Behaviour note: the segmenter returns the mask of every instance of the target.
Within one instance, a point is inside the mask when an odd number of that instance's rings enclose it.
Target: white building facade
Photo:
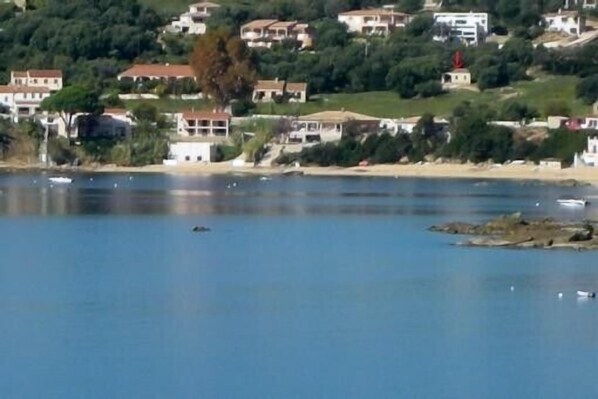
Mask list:
[[[216,151],[216,144],[208,142],[180,141],[176,142],[169,143],[169,155],[168,159],[164,161],[164,165],[173,165],[189,163],[209,163],[215,161]]]
[[[261,47],[270,48],[274,44],[279,44],[288,41],[296,41],[298,45],[301,49],[313,46],[311,30],[308,24],[300,23],[297,21],[282,21],[271,19],[253,20],[242,26],[240,34],[241,39],[246,42],[248,47]]]
[[[10,86],[21,86],[43,88],[48,88],[51,92],[60,91],[63,87],[63,80],[62,71],[58,70],[28,70],[26,71],[11,71],[10,82]]]
[[[468,45],[477,45],[484,42],[489,33],[489,17],[487,13],[434,13],[434,22],[438,31],[434,38],[436,41],[458,40]]]
[[[0,86],[0,105],[7,109],[13,120],[17,121],[17,120],[30,117],[40,112],[41,105],[42,101],[50,96],[50,90],[46,87],[39,87],[17,86],[6,85],[4,86]]]
[[[578,13],[574,11],[562,12],[551,14],[545,14],[543,17],[546,31],[561,32],[574,36],[580,36],[586,29],[586,19]]]
[[[574,166],[577,167],[589,166],[594,167],[598,167],[598,137],[588,137],[586,150],[580,155],[576,154],[574,158]]]
[[[353,32],[365,35],[376,35],[385,36],[399,28],[403,28],[411,21],[411,16],[407,14],[402,13],[389,9],[382,8],[380,9],[370,9],[356,10],[340,13],[338,16],[338,21],[346,25],[349,32]]]
[[[206,21],[220,6],[218,4],[210,2],[201,2],[190,5],[188,11],[182,14],[176,19],[172,21],[167,30],[179,33],[200,35],[206,33],[207,28]]]

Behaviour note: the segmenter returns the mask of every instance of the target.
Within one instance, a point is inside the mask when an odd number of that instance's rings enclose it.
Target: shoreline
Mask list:
[[[29,164],[9,163],[0,163],[0,171],[45,171],[59,173],[157,173],[192,175],[216,175],[239,174],[266,176],[282,175],[286,173],[294,173],[309,176],[350,177],[394,177],[449,179],[514,180],[547,181],[545,182],[573,181],[598,184],[598,168],[570,168],[562,169],[546,168],[530,165],[489,165],[453,164],[440,164],[378,165],[359,167],[264,167],[257,166],[233,167],[230,162],[223,163],[180,165],[176,166],[154,165],[138,167],[120,167],[112,165],[71,167],[56,167],[46,168]]]

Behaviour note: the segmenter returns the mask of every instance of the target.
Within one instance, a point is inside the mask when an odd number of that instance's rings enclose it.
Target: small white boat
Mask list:
[[[560,205],[566,206],[583,207],[588,206],[589,202],[583,199],[560,199],[556,202]]]
[[[58,184],[68,184],[72,183],[73,180],[71,178],[65,177],[50,177],[49,180],[50,182]]]
[[[580,297],[589,298],[594,298],[596,297],[596,293],[595,292],[577,291],[577,295]]]

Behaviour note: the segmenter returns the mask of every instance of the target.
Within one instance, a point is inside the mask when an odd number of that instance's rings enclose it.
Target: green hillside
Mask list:
[[[575,97],[575,88],[578,78],[569,76],[543,76],[534,81],[526,82],[520,82],[508,88],[489,90],[481,93],[465,90],[456,91],[437,97],[425,99],[403,99],[397,94],[393,92],[372,92],[329,94],[318,96],[305,104],[284,104],[280,105],[272,103],[259,104],[256,113],[263,114],[302,115],[327,110],[334,110],[345,109],[378,117],[399,118],[430,113],[440,116],[448,116],[458,103],[465,101],[470,101],[477,104],[488,104],[491,108],[498,109],[510,101],[516,101],[526,103],[535,107],[542,113],[548,104],[555,101],[565,103],[571,108],[573,115],[586,115],[592,110]],[[167,112],[194,108],[199,109],[210,109],[210,105],[204,102],[161,99],[153,102],[160,110]],[[136,102],[129,102],[127,107],[132,107]]]

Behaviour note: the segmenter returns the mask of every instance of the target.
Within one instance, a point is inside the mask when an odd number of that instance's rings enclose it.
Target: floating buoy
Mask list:
[[[89,181],[93,181],[95,179],[91,178],[90,177]]]
[[[510,288],[510,291],[514,291],[515,289],[514,285],[513,287],[512,285]]]
[[[535,206],[538,207],[540,206],[540,203],[538,202],[536,202]]]
[[[118,184],[116,183],[114,183],[114,188],[117,188],[118,186]]]
[[[559,299],[563,298],[563,293],[561,292],[558,293],[558,297]]]
[[[236,187],[237,185],[237,183],[235,182],[233,182],[233,187]]]

